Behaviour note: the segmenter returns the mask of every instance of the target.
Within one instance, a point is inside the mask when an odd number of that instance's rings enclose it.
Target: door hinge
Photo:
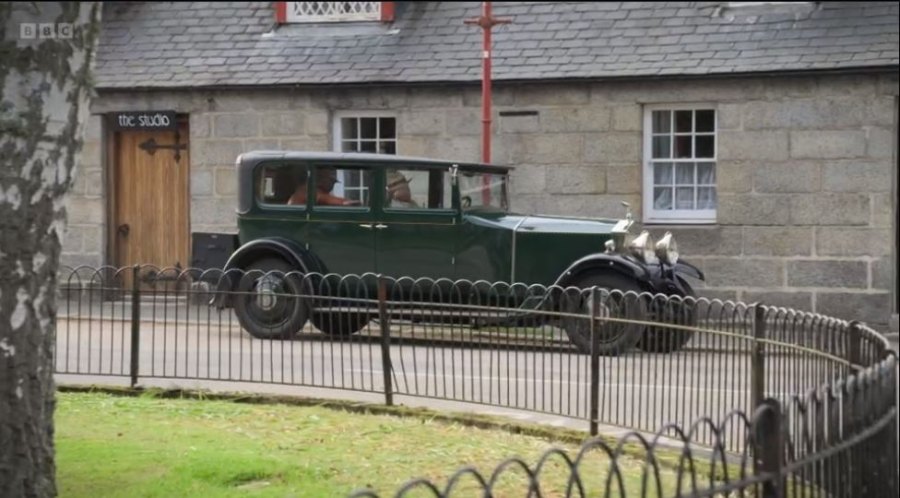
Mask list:
[[[177,131],[175,134],[175,143],[163,145],[157,143],[153,137],[152,137],[137,146],[151,155],[155,154],[156,150],[161,149],[170,149],[174,150],[174,158],[176,162],[179,162],[181,157],[180,152],[182,150],[187,150],[187,144],[180,143],[180,135]]]

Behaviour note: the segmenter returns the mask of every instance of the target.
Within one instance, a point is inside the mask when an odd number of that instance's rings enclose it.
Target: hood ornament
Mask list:
[[[627,234],[634,222],[633,215],[630,206],[629,202],[622,201],[622,205],[626,208],[626,211],[624,219],[618,221],[612,229],[613,234]]]
[[[625,220],[629,222],[633,222],[633,217],[630,205],[628,202],[624,201],[620,202],[625,208],[626,211]]]

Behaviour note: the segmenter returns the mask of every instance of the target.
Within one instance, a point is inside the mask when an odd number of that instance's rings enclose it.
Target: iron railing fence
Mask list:
[[[584,419],[593,435],[601,423],[650,433],[665,426],[677,440],[679,429],[696,420],[725,420],[724,425],[698,424],[691,429],[691,443],[735,454],[747,453],[751,422],[733,413],[751,414],[767,400],[781,407],[786,437],[796,462],[805,462],[835,442],[834,430],[843,431],[860,398],[847,406],[810,397],[881,368],[891,352],[885,339],[864,325],[807,312],[739,302],[534,285],[350,275],[181,270],[140,266],[68,269],[61,277],[56,366],[57,373],[129,377],[133,386],[143,378],[270,383],[382,393],[388,405],[398,395],[476,403]],[[819,404],[842,420],[832,427]],[[820,468],[803,464],[793,475]]]
[[[392,494],[395,498],[468,496],[579,497],[807,497],[886,498],[898,495],[897,426],[896,407],[897,369],[896,356],[889,356],[877,365],[803,395],[795,395],[785,404],[768,397],[751,414],[736,410],[716,422],[704,417],[688,425],[668,424],[649,436],[634,431],[612,442],[599,438],[589,439],[576,452],[552,447],[532,464],[514,456],[487,473],[465,466],[440,484],[427,479],[413,479]],[[377,489],[360,489],[351,498],[379,498]],[[703,426],[714,436],[712,446],[696,439]],[[734,423],[744,428],[739,441],[728,441]]]

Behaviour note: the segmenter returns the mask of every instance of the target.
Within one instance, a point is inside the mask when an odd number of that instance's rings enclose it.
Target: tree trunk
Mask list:
[[[4,2],[0,4],[0,188],[0,497],[56,496],[53,432],[53,417],[55,389],[53,381],[56,316],[57,268],[66,219],[65,196],[72,183],[90,89],[89,70],[99,26],[100,2]],[[41,22],[52,27],[57,38],[42,38]],[[57,23],[69,23],[70,31]]]

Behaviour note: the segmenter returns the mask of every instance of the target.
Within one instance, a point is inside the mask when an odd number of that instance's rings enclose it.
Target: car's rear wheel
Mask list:
[[[371,317],[366,313],[353,313],[327,312],[321,313],[315,312],[310,320],[314,326],[324,333],[333,336],[349,336],[358,332],[363,328],[371,321]]]
[[[571,341],[581,352],[589,354],[591,350],[591,315],[619,320],[642,320],[646,315],[646,304],[638,296],[641,290],[635,281],[620,274],[593,272],[578,277],[571,286],[581,289],[577,294],[569,290],[563,294],[561,310],[565,313],[584,315],[577,317],[563,317],[562,326]],[[598,336],[598,352],[602,355],[618,355],[634,348],[641,337],[643,326],[639,324],[619,321],[599,320],[594,327],[594,331]],[[598,288],[595,293],[590,290],[594,287]]]
[[[331,273],[315,283],[315,297],[312,304],[313,310],[309,320],[315,327],[325,334],[336,337],[350,336],[358,332],[368,324],[373,317],[368,308],[371,304],[373,294],[372,289],[373,282],[357,277],[342,277]]]
[[[648,313],[649,321],[668,323],[681,326],[696,327],[697,323],[697,315],[695,295],[692,288],[685,281],[681,280],[681,284],[686,291],[686,296],[679,298],[674,296],[664,300],[653,299],[648,306]],[[644,331],[637,347],[645,352],[658,353],[669,353],[679,350],[687,344],[693,336],[693,331],[662,326],[647,326]]]
[[[288,339],[294,337],[306,322],[309,316],[308,302],[303,297],[303,279],[299,274],[291,273],[294,269],[281,258],[270,257],[258,260],[247,266],[238,284],[238,293],[233,297],[234,310],[242,327],[254,337],[262,339]]]

